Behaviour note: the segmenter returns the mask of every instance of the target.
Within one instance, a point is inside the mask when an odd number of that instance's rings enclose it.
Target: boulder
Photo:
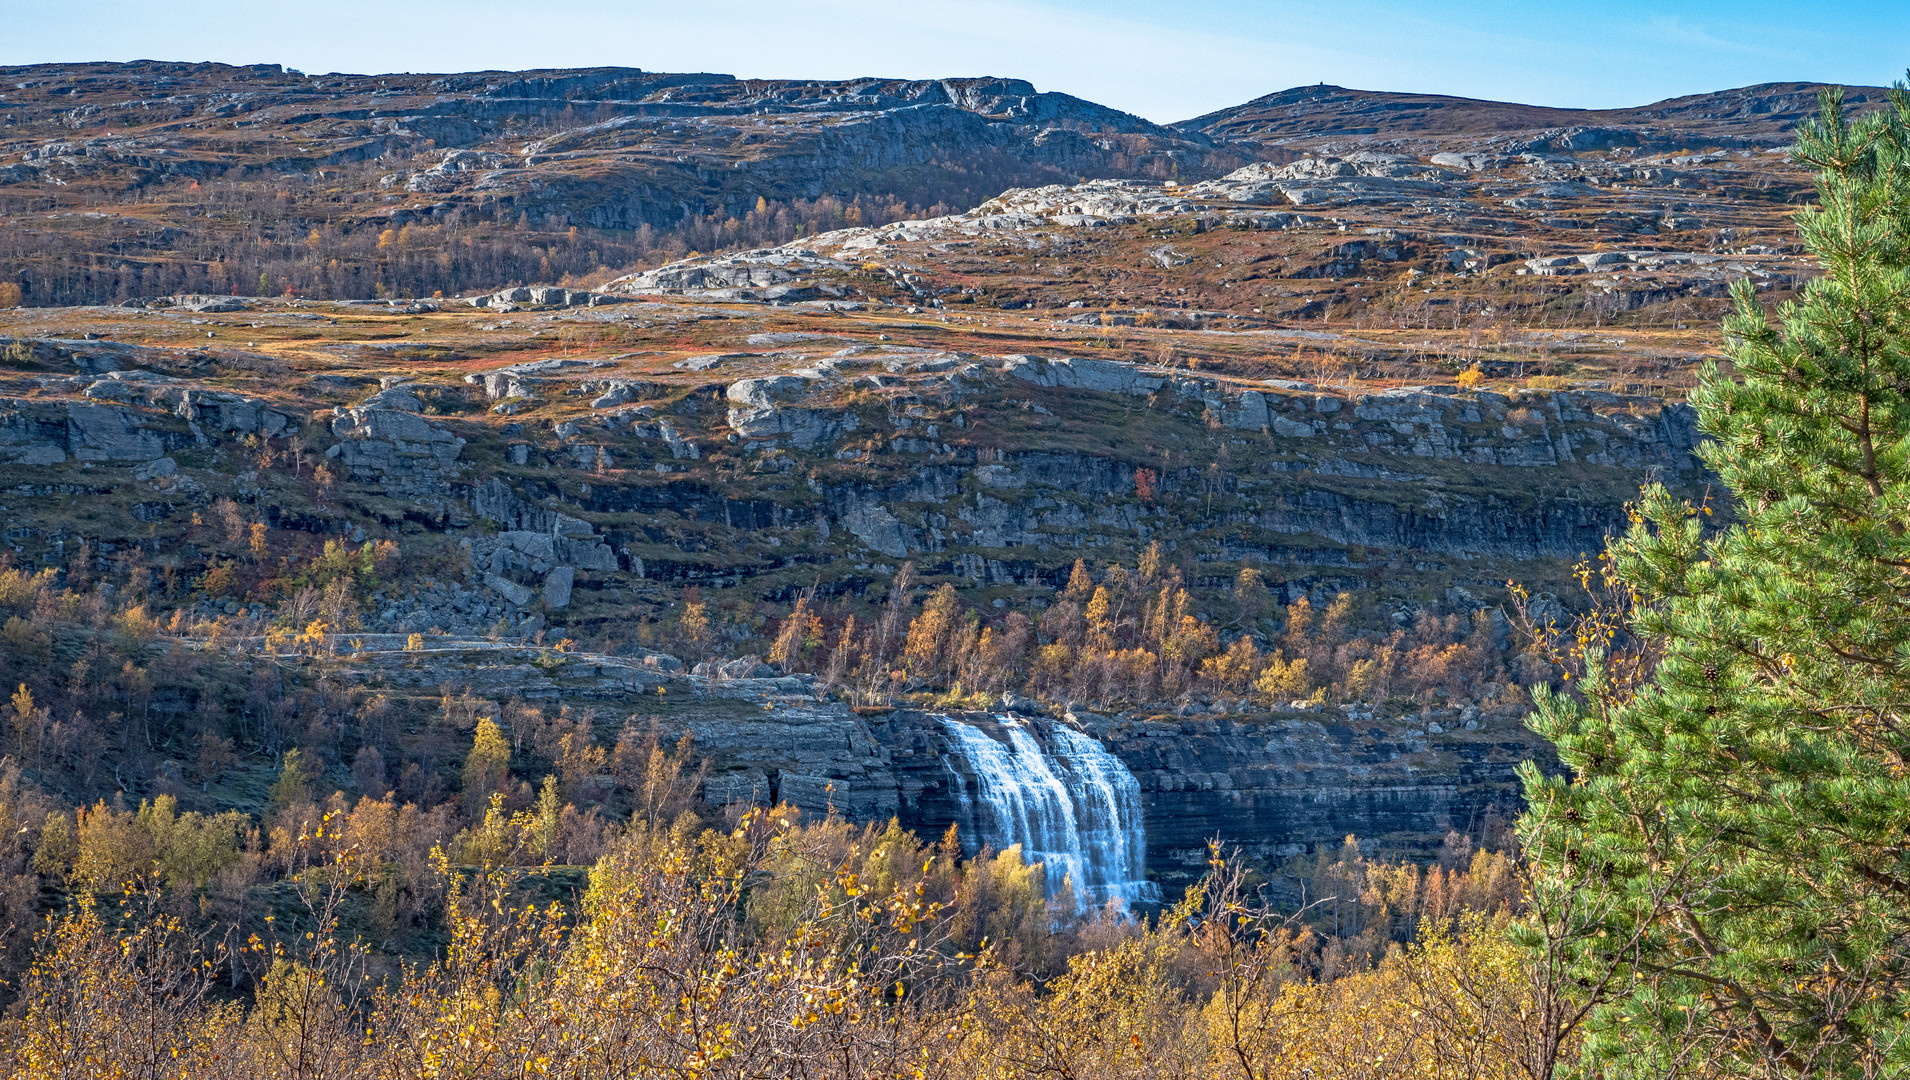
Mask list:
[[[88,385],[81,393],[85,397],[98,400],[108,400],[126,404],[170,405],[179,400],[183,392],[176,379],[156,373],[144,371],[114,370]]]
[[[843,432],[856,430],[860,423],[854,413],[833,414],[818,410],[794,408],[768,408],[752,410],[730,410],[727,423],[731,429],[744,436],[756,439],[780,439],[799,449],[809,449],[824,441],[831,441]],[[673,456],[695,456],[687,453],[677,454],[673,445]],[[694,449],[687,442],[684,447]]]
[[[1257,431],[1270,426],[1271,418],[1266,402],[1265,395],[1257,391],[1247,391],[1241,394],[1238,407],[1228,418],[1229,424],[1234,427],[1247,430]]]
[[[860,422],[853,413],[834,414],[821,410],[785,407],[779,403],[799,394],[811,384],[811,379],[793,375],[744,379],[730,385],[725,395],[733,403],[726,420],[733,431],[751,438],[783,440],[804,450],[858,428]],[[671,443],[674,457],[695,457],[694,447],[673,436],[673,432],[664,438]]]
[[[411,413],[421,413],[423,406],[421,400],[406,386],[399,385],[383,389],[366,400],[361,407],[367,408],[388,409]]]
[[[442,486],[444,479],[455,471],[465,440],[412,413],[391,409],[357,407],[341,412],[333,422],[332,432],[340,441],[327,450],[327,456],[338,460],[358,479],[378,481],[389,490],[415,492]]]
[[[762,679],[775,678],[779,674],[775,668],[763,662],[759,656],[749,655],[744,657],[716,665],[714,671],[717,677],[728,679]]]
[[[516,551],[549,562],[557,561],[555,553],[555,538],[547,534],[522,530],[509,530],[499,532],[496,536],[497,541]]]
[[[612,380],[608,385],[604,392],[590,402],[591,408],[607,408],[628,403],[635,395],[629,382]]]
[[[486,585],[516,607],[527,607],[532,601],[536,594],[529,588],[511,581],[496,574],[487,574],[483,580]]]
[[[809,380],[794,376],[775,376],[740,380],[727,387],[726,395],[729,400],[750,409],[770,409],[779,401],[795,395],[807,387]]]
[[[194,387],[184,390],[174,411],[179,416],[197,425],[201,429],[236,435],[260,434],[271,437],[295,433],[299,426],[285,414],[272,409],[266,401],[225,392]]]
[[[558,566],[550,571],[545,577],[542,589],[542,595],[545,606],[551,609],[559,609],[566,608],[570,602],[575,576],[574,568],[567,566]]]
[[[614,551],[608,545],[598,541],[594,537],[584,538],[574,538],[566,536],[554,537],[555,558],[566,565],[585,570],[615,570],[619,568]]]
[[[1577,255],[1568,255],[1533,258],[1525,260],[1524,264],[1530,273],[1541,276],[1550,276],[1583,272],[1583,265]]]
[[[542,306],[564,306],[583,305],[589,303],[590,293],[551,286],[534,286],[529,289],[530,302]]]
[[[1500,168],[1504,163],[1504,158],[1481,152],[1443,152],[1434,154],[1428,159],[1432,164],[1449,169],[1470,172]]]
[[[362,407],[348,410],[333,422],[333,432],[339,439],[385,442],[395,444],[414,444],[430,448],[431,454],[447,465],[456,458],[463,444],[463,440],[415,415],[395,410]]]

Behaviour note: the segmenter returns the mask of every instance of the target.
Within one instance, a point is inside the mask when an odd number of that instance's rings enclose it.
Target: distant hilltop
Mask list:
[[[1162,124],[1015,78],[768,80],[614,67],[444,74],[310,75],[278,67],[141,61],[0,67],[0,206],[14,244],[0,271],[33,306],[201,291],[370,297],[395,289],[460,292],[649,269],[692,253],[772,246],[821,231],[959,214],[1012,190],[1110,181],[1197,185],[1257,167],[1297,167],[1281,198],[1295,206],[1318,204],[1314,160],[1337,159],[1337,170],[1444,169],[1468,172],[1529,158],[1572,181],[1575,155],[1621,158],[1774,150],[1815,107],[1819,84],[1766,84],[1615,110],[1576,110],[1322,85],[1294,88],[1176,124]],[[1880,87],[1845,87],[1846,100],[1858,111],[1882,105]],[[1636,210],[1654,220],[1691,221],[1695,212],[1668,204]],[[444,236],[396,235],[408,225],[450,229]],[[1368,177],[1387,180],[1394,195],[1420,180]]]
[[[1219,139],[1274,143],[1353,137],[1448,141],[1513,142],[1515,136],[1559,129],[1599,131],[1607,144],[1669,149],[1673,143],[1737,147],[1788,141],[1797,123],[1818,113],[1818,95],[1826,84],[1791,82],[1766,84],[1680,97],[1632,108],[1599,110],[1559,108],[1437,95],[1355,90],[1326,84],[1292,88],[1172,125]],[[1881,87],[1845,86],[1845,102],[1860,112],[1884,106],[1887,91]]]

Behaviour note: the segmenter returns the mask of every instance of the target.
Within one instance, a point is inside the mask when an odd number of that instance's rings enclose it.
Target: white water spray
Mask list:
[[[963,779],[957,797],[980,842],[999,850],[1020,843],[1026,860],[1046,864],[1049,893],[1057,894],[1067,880],[1079,900],[1089,904],[1153,902],[1159,890],[1144,879],[1144,837],[1139,784],[1125,765],[1094,739],[1059,724],[1046,725],[1046,745],[1030,731],[1024,719],[997,717],[1010,743],[1006,746],[976,727],[945,717],[941,720],[953,746],[973,774],[976,792]]]

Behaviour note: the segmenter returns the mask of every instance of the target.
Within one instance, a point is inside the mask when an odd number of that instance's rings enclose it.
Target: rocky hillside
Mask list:
[[[898,216],[917,206],[965,208],[1009,186],[1105,176],[1210,176],[1253,160],[1254,153],[1012,79],[793,81],[605,69],[474,74],[310,77],[278,68],[144,63],[45,65],[0,69],[0,213],[20,214],[53,208],[105,214],[50,228],[40,223],[0,254],[35,302],[65,302],[186,289],[370,296],[378,284],[408,292],[467,288],[478,278],[443,270],[422,290],[399,267],[381,266],[375,280],[327,281],[262,265],[239,281],[206,281],[194,274],[206,273],[206,244],[224,253],[239,235],[306,246],[320,266],[341,256],[358,261],[347,234],[423,223],[455,226],[493,241],[491,285],[553,278],[552,268],[584,272],[645,256],[656,240],[626,234],[745,219],[761,206],[752,233],[776,232],[853,208],[851,219]],[[115,283],[94,289],[66,280],[66,255],[113,254]],[[561,234],[560,251],[519,251],[483,226],[499,222]],[[720,232],[687,238],[705,249],[726,239]],[[575,228],[599,232],[576,244]]]
[[[1572,182],[1576,157],[1593,153],[1635,180],[1726,150],[1769,151],[1814,107],[1814,85],[1758,86],[1624,110],[1584,111],[1317,87],[1292,89],[1170,127],[1012,79],[799,81],[602,69],[437,75],[311,76],[278,68],[141,62],[0,68],[0,278],[18,285],[28,305],[95,303],[181,293],[292,295],[337,299],[462,294],[509,285],[590,285],[696,253],[772,246],[830,230],[965,212],[1011,187],[1068,186],[1096,179],[1185,183],[1215,179],[1249,166],[1315,169],[1298,179],[1331,179],[1298,158],[1332,158],[1394,195],[1450,172],[1524,164],[1535,182]],[[1762,199],[1780,201],[1803,190],[1777,156],[1753,157],[1725,186],[1694,173],[1680,191],[1619,208],[1630,232],[1712,226],[1747,183]],[[1501,216],[1508,197],[1563,211],[1523,225],[1547,234],[1574,226],[1586,189],[1503,195],[1487,187],[1445,192],[1457,219]],[[1392,163],[1352,162],[1360,154],[1410,158],[1422,176],[1407,176]],[[1875,107],[1876,88],[1848,88],[1855,108]],[[1288,184],[1272,197],[1313,205]]]
[[[1453,150],[1482,146],[1508,151],[1582,150],[1627,147],[1660,152],[1787,145],[1796,124],[1817,114],[1820,83],[1771,83],[1676,98],[1638,107],[1602,110],[1557,108],[1435,95],[1356,90],[1323,84],[1285,90],[1172,125],[1218,139],[1276,145],[1397,140],[1449,144]],[[1844,86],[1846,104],[1861,112],[1885,106],[1887,92],[1881,87]]]
[[[447,75],[309,76],[280,69],[144,62],[129,64],[45,65],[0,70],[5,82],[7,182],[20,186],[52,181],[132,191],[175,175],[202,181],[238,169],[298,174],[375,159],[405,161],[423,154],[430,166],[381,175],[379,188],[451,205],[502,202],[513,211],[565,213],[572,224],[618,229],[673,225],[685,212],[746,211],[756,200],[885,191],[910,183],[909,172],[945,162],[991,169],[984,182],[997,188],[1036,177],[1202,173],[1238,158],[1216,150],[1211,140],[1012,79],[793,81],[605,69]]]
[[[1569,615],[1575,564],[1599,548],[1644,480],[1704,497],[1687,389],[1734,281],[1777,303],[1816,272],[1795,249],[1788,215],[1810,189],[1774,147],[1804,91],[1757,89],[1599,122],[1427,100],[1403,111],[1396,139],[1352,132],[1371,97],[1315,87],[1254,108],[1314,130],[1306,147],[1244,114],[1201,131],[1162,127],[1008,81],[772,83],[614,71],[363,78],[157,64],[11,71],[3,249],[36,291],[0,313],[0,462],[8,676],[61,707],[143,724],[56,725],[20,746],[30,777],[73,802],[164,792],[214,808],[257,808],[281,753],[298,746],[341,788],[444,800],[479,713],[530,722],[511,698],[540,703],[590,746],[617,746],[631,717],[690,734],[708,763],[699,796],[712,809],[764,797],[939,831],[979,787],[934,713],[993,732],[985,703],[1098,737],[1139,783],[1151,865],[1179,874],[1217,831],[1269,858],[1357,835],[1419,851],[1511,813],[1512,764],[1542,751],[1517,724],[1525,689],[1548,675],[1517,634],[1508,580],[1529,586],[1537,619]],[[990,188],[936,208],[865,201],[944,168]],[[539,727],[524,767],[585,775],[596,767]],[[1724,131],[1743,139],[1667,147],[1653,131]],[[113,304],[41,304],[55,280]],[[1301,119],[1306,108],[1349,111],[1345,130]],[[1633,124],[1633,141],[1557,135]],[[162,655],[244,666],[218,678]],[[111,702],[87,680],[110,660]],[[68,277],[36,277],[58,247]]]

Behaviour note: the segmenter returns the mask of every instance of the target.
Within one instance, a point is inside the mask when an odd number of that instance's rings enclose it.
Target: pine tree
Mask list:
[[[1607,1075],[1882,1076],[1910,1066],[1910,716],[1910,396],[1910,101],[1900,83],[1890,109],[1847,123],[1838,93],[1824,96],[1821,119],[1801,127],[1796,159],[1818,171],[1819,207],[1798,214],[1800,233],[1825,270],[1770,319],[1743,282],[1724,326],[1733,373],[1708,364],[1692,399],[1708,441],[1699,452],[1732,494],[1728,527],[1655,486],[1647,489],[1628,532],[1609,543],[1606,567],[1629,607],[1613,633],[1581,633],[1586,667],[1574,694],[1540,694],[1532,726],[1555,743],[1570,778],[1523,770],[1530,807],[1520,827],[1536,872],[1537,937],[1565,959],[1590,1013],[1586,1052]],[[1657,661],[1640,669],[1618,663],[1625,650]]]

